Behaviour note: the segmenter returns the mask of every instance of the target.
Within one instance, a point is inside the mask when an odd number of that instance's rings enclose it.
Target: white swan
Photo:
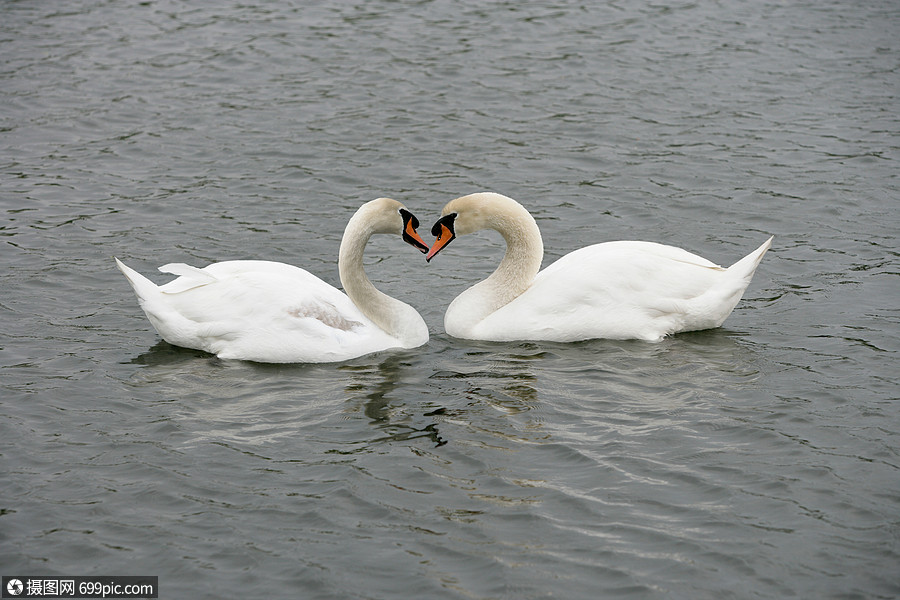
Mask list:
[[[773,238],[727,269],[682,249],[650,242],[624,241],[601,243],[573,251],[538,273],[544,252],[540,231],[530,213],[515,200],[495,193],[477,193],[449,201],[431,232],[437,237],[425,259],[429,261],[456,236],[491,228],[503,235],[508,248],[499,266],[489,277],[460,294],[448,307],[444,320],[446,332],[454,337],[492,341],[541,340],[567,342],[598,338],[658,341],[671,333],[719,327],[736,306]]]
[[[216,263],[201,269],[180,263],[164,265],[158,270],[180,276],[160,287],[116,259],[116,263],[131,284],[145,313],[158,333],[171,344],[210,352],[224,359],[238,359],[274,363],[303,362],[316,363],[341,361],[390,348],[414,348],[426,343],[429,337],[426,323],[414,308],[377,290],[367,277],[363,267],[363,252],[371,235],[380,233],[402,235],[403,239],[423,252],[428,248],[416,231],[418,220],[398,202],[387,198],[379,198],[363,205],[348,222],[341,242],[338,261],[340,278],[347,295],[304,270],[287,264],[265,261],[231,261]]]

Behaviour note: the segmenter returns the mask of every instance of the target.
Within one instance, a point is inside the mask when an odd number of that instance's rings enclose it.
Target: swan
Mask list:
[[[727,269],[680,248],[650,242],[618,241],[595,244],[569,253],[539,273],[544,247],[536,221],[520,203],[500,194],[485,192],[460,197],[448,203],[431,231],[436,239],[425,258],[428,262],[457,236],[491,228],[501,233],[507,245],[505,256],[492,274],[454,298],[444,317],[445,331],[453,337],[491,341],[538,340],[568,342],[598,338],[658,341],[673,333],[719,327],[736,306],[772,241],[771,237],[756,250]]]
[[[301,362],[310,363],[336,362],[391,348],[415,348],[429,340],[427,325],[414,308],[377,290],[366,275],[363,266],[363,251],[372,234],[397,234],[424,253],[429,248],[416,231],[419,220],[400,203],[388,198],[378,198],[362,205],[348,222],[340,246],[338,262],[340,279],[346,294],[303,269],[278,262],[247,260],[218,262],[201,269],[181,263],[166,264],[158,270],[179,277],[159,287],[115,258],[118,267],[128,280],[150,322],[163,339],[174,345],[211,352],[221,358],[277,363]]]

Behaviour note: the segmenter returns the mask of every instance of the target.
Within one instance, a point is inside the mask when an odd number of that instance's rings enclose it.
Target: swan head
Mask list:
[[[534,224],[533,218],[521,204],[511,198],[492,192],[480,192],[455,199],[444,206],[441,218],[433,225],[432,232],[436,239],[425,258],[428,262],[439,252],[458,236],[472,233],[485,229],[493,229],[499,231],[509,243],[509,237],[519,230],[522,222]]]
[[[363,205],[357,212],[347,225],[347,229],[358,228],[362,229],[369,234],[399,234],[403,240],[424,253],[428,251],[429,247],[417,232],[419,221],[404,205],[397,201],[389,198],[378,198]]]

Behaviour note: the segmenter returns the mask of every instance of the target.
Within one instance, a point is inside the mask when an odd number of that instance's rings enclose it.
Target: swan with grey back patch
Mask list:
[[[348,222],[340,246],[338,262],[340,278],[346,294],[301,268],[279,262],[248,260],[215,263],[201,269],[179,262],[160,267],[160,271],[179,276],[166,284],[158,286],[117,259],[116,263],[131,284],[144,312],[160,336],[171,344],[210,352],[222,358],[279,363],[306,362],[336,362],[391,348],[415,348],[428,342],[428,331],[423,319],[414,308],[379,291],[368,278],[363,267],[363,253],[370,236],[376,234],[395,234],[424,253],[428,248],[416,231],[418,220],[399,202],[385,197],[363,204]]]

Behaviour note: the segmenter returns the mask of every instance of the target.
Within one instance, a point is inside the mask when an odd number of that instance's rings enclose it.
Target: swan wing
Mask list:
[[[303,269],[289,265],[264,261],[226,261],[201,269],[178,263],[164,266],[161,270],[180,277],[158,288],[159,292],[141,303],[151,322],[163,338],[173,344],[211,352],[221,357],[270,362],[325,362],[343,360],[396,345],[388,335],[368,319],[344,293]]]
[[[670,333],[687,328],[700,328],[718,318],[703,299],[722,282],[727,270],[706,259],[681,249],[656,243],[624,241],[589,246],[566,255],[538,274],[525,292],[481,321],[472,330],[481,339],[538,339],[558,341],[572,341],[595,338],[658,340]]]
[[[170,294],[183,292],[204,285],[217,281],[216,278],[202,269],[190,266],[184,263],[171,263],[157,268],[160,272],[179,276],[178,278],[160,287],[160,292]]]

